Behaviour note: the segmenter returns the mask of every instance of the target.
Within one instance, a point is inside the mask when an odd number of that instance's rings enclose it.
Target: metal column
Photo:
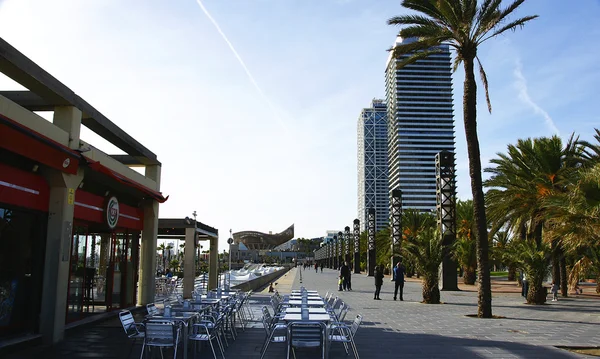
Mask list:
[[[436,195],[437,223],[444,248],[444,258],[441,265],[440,286],[440,290],[451,291],[458,291],[457,266],[456,260],[451,257],[451,250],[456,238],[456,200],[455,173],[454,154],[447,151],[441,151],[435,156],[436,170]]]
[[[353,222],[354,238],[354,273],[359,274],[360,272],[360,223],[359,219],[355,219]]]
[[[374,276],[374,271],[376,263],[375,233],[375,208],[369,208],[368,211],[367,221],[368,241],[367,264],[368,276]]]

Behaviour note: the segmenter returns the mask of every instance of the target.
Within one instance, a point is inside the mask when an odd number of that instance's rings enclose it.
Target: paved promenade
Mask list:
[[[441,299],[445,304],[435,305],[421,304],[421,284],[412,280],[406,283],[404,301],[393,301],[393,284],[386,277],[379,302],[373,300],[374,280],[364,275],[353,275],[352,280],[353,291],[337,292],[336,271],[325,269],[323,273],[308,269],[294,269],[278,281],[277,289],[283,294],[302,285],[310,289],[317,289],[322,295],[333,290],[351,306],[347,321],[359,313],[364,316],[364,321],[357,333],[356,341],[361,358],[588,358],[588,356],[576,354],[560,349],[555,346],[600,346],[600,300],[588,298],[567,298],[541,306],[525,305],[522,297],[516,293],[501,293],[493,295],[493,313],[506,319],[479,319],[466,316],[477,312],[477,294],[473,292],[442,292]],[[6,358],[126,358],[130,347],[115,314],[115,318],[79,330],[69,331],[65,341],[53,347],[35,347],[10,355]],[[258,358],[264,335],[260,322],[259,307],[268,304],[268,293],[261,292],[253,295],[251,303],[257,318],[226,351],[226,358]],[[277,359],[284,357],[284,345],[272,343],[266,358]],[[341,344],[331,348],[331,358],[346,358]],[[134,346],[130,359],[139,357],[141,346]],[[196,358],[212,358],[212,353],[204,349]],[[315,358],[317,353],[306,352],[302,357],[298,352],[298,358]]]

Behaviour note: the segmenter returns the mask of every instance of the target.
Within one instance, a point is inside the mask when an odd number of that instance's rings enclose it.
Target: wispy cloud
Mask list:
[[[275,118],[286,131],[288,131],[287,127],[281,118],[278,114],[276,108],[260,87],[254,77],[237,51],[231,42],[221,28],[217,22],[212,16],[203,4],[201,0],[195,0],[201,9],[207,17],[215,27],[234,55],[246,73],[251,82],[258,92],[268,105],[272,112]]]
[[[560,135],[560,131],[559,131],[550,115],[534,101],[532,99],[529,94],[526,80],[523,74],[521,61],[517,58],[514,73],[516,80],[515,85],[519,93],[519,98],[526,104],[534,110],[534,112],[542,116],[544,119],[546,126],[553,132],[558,135]]]

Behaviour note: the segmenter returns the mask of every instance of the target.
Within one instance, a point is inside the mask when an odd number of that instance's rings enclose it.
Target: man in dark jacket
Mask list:
[[[383,273],[383,265],[381,265],[375,267],[374,275],[375,281],[375,285],[376,289],[374,295],[374,300],[380,300],[379,294],[380,294],[381,287],[383,283],[384,274]]]
[[[350,290],[349,284],[350,278],[350,270],[347,262],[343,262],[345,263],[340,267],[340,274],[343,278],[343,289],[346,290]]]
[[[397,298],[398,291],[399,289],[400,296],[400,300],[403,301],[403,294],[404,280],[405,268],[403,264],[401,259],[397,264],[393,271],[393,280],[395,283],[394,298],[392,299],[396,300]]]

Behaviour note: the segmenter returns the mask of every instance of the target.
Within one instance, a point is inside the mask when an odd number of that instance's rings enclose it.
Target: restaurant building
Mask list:
[[[28,90],[24,91],[0,91],[0,340],[25,334],[39,334],[47,344],[63,339],[65,324],[99,313],[152,302],[155,294],[156,250],[159,204],[167,200],[160,192],[161,165],[155,155],[84,100],[9,44],[0,38],[0,71]],[[108,155],[79,138],[82,124],[120,149],[124,154]],[[52,122],[38,115],[36,111],[53,111]],[[142,173],[132,170],[134,166],[143,167]]]

